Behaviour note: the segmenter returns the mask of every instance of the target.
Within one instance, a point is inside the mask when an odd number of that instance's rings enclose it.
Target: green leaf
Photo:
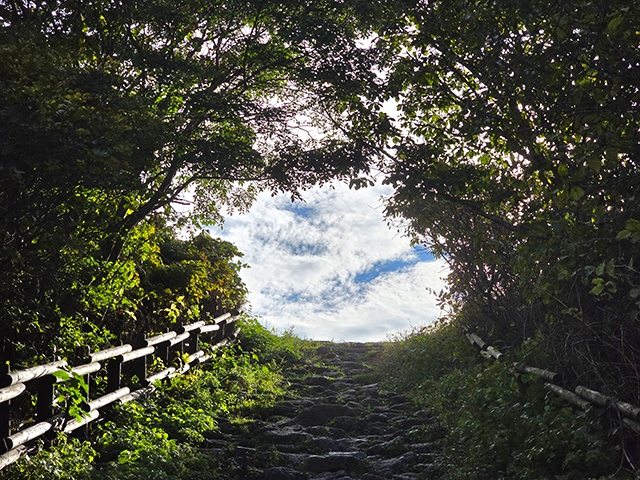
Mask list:
[[[593,170],[597,173],[600,173],[602,165],[601,158],[598,156],[594,155],[587,160],[587,165]]]
[[[590,293],[594,295],[599,295],[604,291],[605,285],[604,280],[600,278],[596,278],[591,282],[596,285],[590,290]]]
[[[610,276],[615,276],[615,259],[611,259],[606,262],[605,267],[605,272]]]
[[[60,370],[55,372],[54,372],[51,374],[55,377],[60,379],[64,381],[68,381],[71,377],[71,376],[68,372]]]
[[[585,193],[584,189],[578,186],[572,186],[570,192],[570,197],[575,201],[579,201],[585,194]]]
[[[558,173],[560,177],[565,177],[568,175],[569,171],[568,167],[566,165],[562,164],[558,166]]]
[[[606,28],[606,29],[608,33],[613,34],[617,32],[620,26],[623,22],[624,21],[624,17],[620,15],[619,15],[610,20]]]
[[[628,230],[632,232],[640,232],[640,221],[634,219],[630,219],[629,221],[628,219],[626,226],[626,230]]]

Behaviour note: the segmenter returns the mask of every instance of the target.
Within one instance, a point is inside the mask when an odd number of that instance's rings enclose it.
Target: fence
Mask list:
[[[101,409],[116,402],[125,403],[150,394],[155,390],[154,382],[184,374],[193,367],[208,360],[212,357],[199,348],[199,341],[206,338],[214,349],[226,344],[237,335],[234,324],[243,308],[221,315],[208,324],[203,321],[177,327],[174,331],[146,338],[136,345],[127,344],[96,352],[90,353],[87,346],[83,360],[70,367],[65,359],[23,370],[10,372],[6,364],[0,365],[0,397],[0,470],[16,461],[27,452],[26,443],[42,436],[52,439],[58,431],[69,433],[99,418]],[[66,371],[83,377],[87,386],[92,385],[91,376],[106,370],[106,393],[94,399],[90,388],[81,407],[84,413],[80,418],[71,418],[65,413],[55,414],[56,385],[66,381],[57,372]],[[36,387],[35,421],[29,426],[12,433],[10,426],[12,401],[28,390],[32,386]],[[147,377],[148,360],[154,357],[160,359],[166,367],[174,357],[178,359],[178,364]],[[125,365],[129,367],[126,374],[122,373]]]
[[[594,404],[614,412],[620,418],[623,425],[636,433],[640,434],[640,408],[583,386],[578,386],[572,391],[563,384],[561,375],[554,372],[527,365],[523,362],[513,363],[516,374],[523,375],[527,374],[536,376],[544,381],[544,387],[566,401],[583,410],[587,410]],[[482,356],[486,358],[502,361],[504,355],[495,348],[489,345],[474,333],[470,333],[467,328],[464,328],[465,334],[470,343],[478,347]]]

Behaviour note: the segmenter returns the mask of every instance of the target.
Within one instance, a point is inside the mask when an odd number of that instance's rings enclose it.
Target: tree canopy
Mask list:
[[[240,301],[244,291],[237,275],[239,253],[232,246],[202,237],[179,240],[171,226],[219,224],[226,209],[247,209],[257,191],[287,192],[295,199],[307,187],[336,179],[365,187],[371,169],[379,169],[395,190],[385,209],[390,222],[400,221],[414,240],[450,262],[449,289],[440,296],[462,322],[506,341],[514,349],[535,344],[562,367],[627,396],[640,396],[630,385],[640,358],[638,253],[640,238],[638,203],[640,138],[640,9],[634,1],[575,0],[551,3],[536,0],[465,2],[457,0],[343,1],[72,1],[15,2],[0,6],[0,213],[3,225],[0,247],[2,329],[14,345],[38,337],[37,353],[46,354],[60,338],[61,324],[81,337],[127,324],[132,331],[159,314],[158,330],[178,317],[195,318],[213,298],[220,299],[237,287],[231,303]],[[195,205],[186,215],[177,207],[188,200]],[[384,109],[397,104],[395,115]]]
[[[402,21],[387,29],[388,42],[403,46],[389,75],[389,95],[398,102],[401,131],[395,140],[393,156],[386,163],[387,180],[396,190],[387,207],[388,217],[403,219],[415,242],[427,244],[434,252],[448,259],[451,266],[450,287],[442,301],[453,301],[471,326],[478,327],[515,347],[527,341],[541,341],[556,363],[580,376],[598,377],[612,389],[629,387],[639,357],[637,320],[640,279],[637,269],[639,216],[637,196],[640,185],[640,30],[640,10],[635,2],[576,1],[551,3],[532,0],[472,3],[453,1],[408,2],[401,5]],[[638,395],[631,387],[625,394]]]
[[[221,222],[224,209],[246,209],[258,189],[288,192],[296,198],[301,190],[336,178],[349,180],[367,172],[376,145],[383,143],[384,129],[372,133],[368,126],[380,123],[377,113],[364,104],[363,90],[375,98],[378,87],[371,67],[381,62],[384,52],[358,42],[372,26],[373,8],[358,2],[206,2],[196,1],[93,2],[63,1],[10,2],[1,7],[0,58],[0,170],[0,210],[4,227],[0,260],[4,274],[2,285],[3,325],[13,342],[42,321],[56,329],[62,317],[77,309],[77,301],[89,287],[109,280],[121,266],[136,237],[154,235],[143,224],[157,215],[196,227]],[[192,200],[196,207],[184,216],[175,206]]]

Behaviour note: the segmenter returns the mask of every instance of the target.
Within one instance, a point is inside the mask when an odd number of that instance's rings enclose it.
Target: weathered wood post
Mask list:
[[[169,354],[171,342],[172,341],[168,340],[167,341],[160,343],[156,346],[156,355],[162,362],[165,367],[169,367]]]
[[[109,361],[107,365],[107,392],[110,393],[118,390],[121,386],[122,362],[122,356],[117,356]]]
[[[196,352],[198,350],[199,346],[199,329],[193,329],[195,330],[191,330],[189,337],[189,342],[187,352],[188,354],[192,354]]]
[[[54,413],[53,410],[53,403],[55,392],[56,377],[52,375],[46,375],[38,379],[38,389],[36,409],[37,420],[40,422],[52,417]]]
[[[132,365],[132,371],[133,375],[137,377],[138,381],[137,384],[141,386],[146,377],[147,367],[147,356],[143,355],[133,360]],[[134,345],[134,350],[135,350],[147,347],[146,340],[146,335],[143,335],[141,339],[138,339]]]

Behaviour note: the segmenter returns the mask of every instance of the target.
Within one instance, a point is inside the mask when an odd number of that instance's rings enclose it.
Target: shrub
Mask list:
[[[398,341],[388,347],[379,369],[383,377],[383,385],[409,393],[416,401],[435,413],[440,424],[432,428],[433,440],[438,440],[443,455],[436,460],[446,479],[495,479],[500,478],[568,480],[590,478],[631,478],[627,471],[614,475],[620,464],[621,454],[618,436],[607,435],[611,426],[606,417],[599,417],[580,411],[575,411],[544,389],[541,380],[524,377],[518,382],[514,376],[509,362],[490,364],[483,360],[466,341],[454,322],[430,328],[419,328],[398,337]]]

